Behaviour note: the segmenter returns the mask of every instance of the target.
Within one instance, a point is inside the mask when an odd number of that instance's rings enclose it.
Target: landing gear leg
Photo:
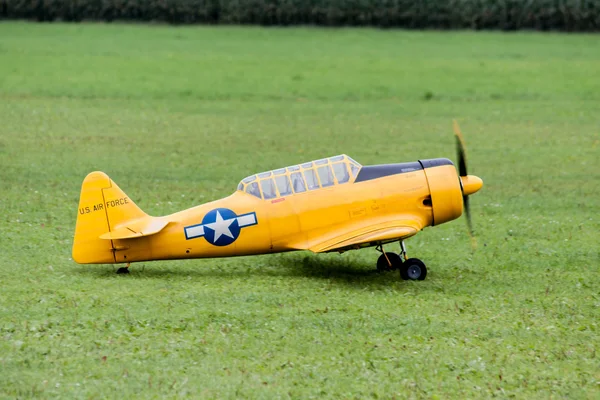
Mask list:
[[[403,261],[406,261],[407,259],[407,254],[405,245],[403,240],[400,240],[401,253]]]
[[[378,258],[377,263],[377,271],[382,272],[395,270],[401,267],[402,263],[402,260],[398,254],[391,252],[385,252],[382,245],[378,245],[375,249],[383,254]]]
[[[420,260],[416,258],[408,258],[407,255],[405,246],[403,241],[401,239],[400,244],[402,252],[402,257],[404,261],[400,267],[400,275],[403,280],[424,280],[427,274],[427,269],[424,263]]]
[[[130,263],[127,263],[126,267],[121,267],[117,270],[117,274],[129,274],[130,270],[129,272]]]

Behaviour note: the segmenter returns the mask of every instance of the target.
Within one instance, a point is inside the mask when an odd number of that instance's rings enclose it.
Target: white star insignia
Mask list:
[[[216,242],[220,237],[224,235],[229,237],[233,239],[234,237],[229,228],[232,223],[238,218],[235,218],[224,220],[218,210],[216,213],[216,221],[212,223],[206,224],[204,226],[214,231],[214,237],[213,241]]]

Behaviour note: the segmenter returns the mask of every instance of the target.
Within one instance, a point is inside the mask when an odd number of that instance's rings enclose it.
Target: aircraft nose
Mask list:
[[[480,190],[483,185],[482,179],[476,176],[472,175],[468,175],[460,177],[462,183],[463,191],[463,195],[466,196],[473,194]]]

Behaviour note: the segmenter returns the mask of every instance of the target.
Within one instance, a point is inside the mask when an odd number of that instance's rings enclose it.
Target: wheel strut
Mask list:
[[[399,255],[393,252],[385,252],[381,243],[376,246],[376,250],[382,253],[379,257],[377,261],[377,271],[382,272],[386,271],[390,271],[399,269],[402,265],[403,261]]]
[[[383,256],[387,262],[389,268],[392,268],[392,263],[389,258],[386,252],[384,251],[383,246],[384,245],[380,244],[376,246],[376,250],[382,253]]]
[[[401,254],[404,262],[405,261],[408,259],[405,245],[403,240],[400,240]]]

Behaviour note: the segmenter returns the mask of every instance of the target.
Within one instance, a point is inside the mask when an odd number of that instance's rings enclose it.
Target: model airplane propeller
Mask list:
[[[314,252],[340,252],[374,246],[382,253],[377,262],[377,270],[399,270],[402,279],[423,280],[427,273],[426,265],[419,259],[407,257],[404,241],[428,226],[435,226],[458,218],[465,209],[470,235],[472,231],[468,196],[478,191],[484,185],[480,178],[467,174],[465,151],[460,131],[455,121],[454,125],[458,154],[458,174],[451,160],[441,158],[394,164],[363,166],[344,154],[249,176],[240,182],[236,191],[231,196],[163,217],[153,217],[146,214],[103,172],[92,172],[83,181],[73,247],[73,260],[82,264],[125,263],[126,267],[119,268],[118,273],[127,273],[131,262],[174,259],[224,257],[263,254],[299,250],[310,250]],[[400,242],[401,253],[385,252],[383,246],[393,242]]]
[[[466,162],[466,155],[463,137],[457,122],[453,120],[453,125],[456,141],[457,149],[457,153],[459,168],[459,174],[461,182],[461,190],[463,190],[463,202],[470,236],[473,236],[473,231],[469,203],[469,199],[468,195],[465,195],[462,186],[463,179],[467,179],[468,176]]]

